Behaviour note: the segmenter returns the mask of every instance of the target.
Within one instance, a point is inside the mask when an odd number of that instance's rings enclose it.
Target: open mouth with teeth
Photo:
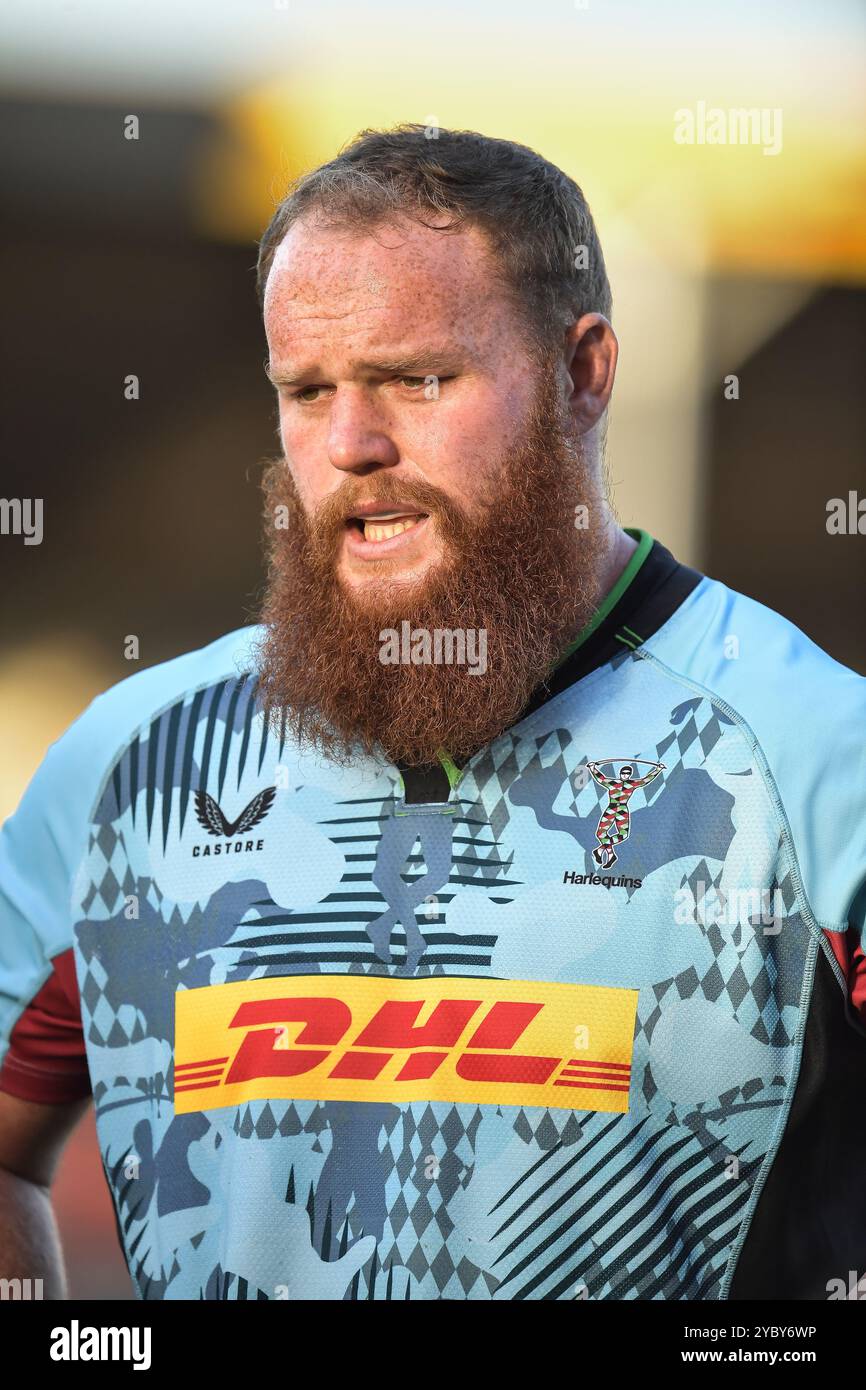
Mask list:
[[[411,513],[394,511],[378,513],[367,517],[351,517],[347,519],[347,525],[358,532],[367,542],[379,542],[388,540],[416,526],[427,517],[427,513]]]

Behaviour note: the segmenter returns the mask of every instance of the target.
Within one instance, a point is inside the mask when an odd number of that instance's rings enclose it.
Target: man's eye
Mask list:
[[[451,380],[447,377],[439,377],[431,374],[426,376],[414,375],[404,375],[397,378],[399,384],[412,392],[424,392],[435,383],[436,389],[444,381]],[[321,392],[328,388],[311,384],[290,393],[290,399],[304,403],[311,404],[317,401]]]
[[[422,376],[402,376],[398,379],[401,385],[405,385],[411,392],[422,391],[432,399],[438,395],[439,388],[446,382],[453,379],[449,376],[442,376],[432,373]]]

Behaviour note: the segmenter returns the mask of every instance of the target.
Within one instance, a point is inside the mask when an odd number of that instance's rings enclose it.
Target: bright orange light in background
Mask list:
[[[613,288],[614,322],[622,346],[608,440],[618,508],[623,522],[644,525],[689,564],[702,560],[703,409],[708,389],[739,365],[799,310],[820,284],[866,282],[866,229],[860,210],[866,178],[866,94],[861,78],[866,47],[866,22],[855,6],[806,0],[702,7],[676,0],[648,5],[629,0],[591,0],[526,7],[512,2],[462,12],[447,1],[433,11],[379,3],[371,12],[334,4],[301,21],[289,10],[269,29],[276,50],[291,55],[278,73],[219,104],[223,132],[202,163],[194,204],[205,235],[255,243],[292,178],[331,158],[362,129],[412,120],[430,126],[432,155],[437,127],[466,128],[528,144],[568,172],[583,187],[597,221]],[[761,144],[680,143],[682,112],[757,111],[776,121],[776,137]],[[758,284],[722,327],[709,321],[708,288],[712,276],[754,276]]]
[[[853,282],[866,280],[866,230],[861,209],[866,177],[866,86],[862,78],[866,39],[863,13],[846,4],[788,3],[753,6],[734,0],[722,7],[593,1],[591,6],[544,4],[528,16],[524,7],[504,4],[466,15],[448,6],[398,11],[386,3],[363,13],[337,6],[341,22],[327,35],[315,26],[304,33],[302,50],[277,78],[261,82],[221,105],[226,141],[211,153],[198,191],[201,225],[216,236],[249,240],[258,237],[290,178],[331,157],[362,128],[406,121],[467,129],[528,143],[580,182],[604,231],[609,218],[627,214],[658,255],[706,269]],[[700,109],[779,111],[780,149],[775,155],[754,144],[678,144],[676,111]]]
[[[548,0],[529,9],[517,0],[468,7],[446,0],[431,9],[382,0],[369,7],[329,0],[305,11],[280,0],[251,7],[199,1],[152,0],[146,8],[79,3],[68,26],[53,23],[48,9],[10,0],[1,21],[7,84],[98,101],[120,93],[133,110],[137,96],[217,111],[221,134],[203,154],[190,195],[200,229],[211,238],[255,244],[290,179],[331,157],[361,129],[412,120],[511,138],[534,147],[578,180],[599,224],[614,293],[614,320],[622,349],[612,412],[609,452],[622,521],[646,526],[686,562],[701,563],[702,397],[723,371],[731,371],[822,284],[866,282],[866,229],[861,208],[866,176],[866,94],[861,76],[866,45],[866,17],[850,0],[730,0],[723,6],[697,6],[687,0]],[[77,637],[68,644],[17,653],[0,684],[0,716],[22,736],[0,779],[0,816],[12,810],[49,737],[56,736],[106,682]],[[781,149],[768,155],[760,145],[677,144],[677,113],[697,106],[781,111]],[[708,328],[706,289],[711,274],[753,274],[761,281],[728,322]]]

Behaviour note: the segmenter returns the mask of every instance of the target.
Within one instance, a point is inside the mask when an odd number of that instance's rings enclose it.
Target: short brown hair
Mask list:
[[[501,282],[529,330],[530,342],[546,355],[569,324],[588,311],[611,317],[611,291],[594,221],[581,189],[563,171],[526,146],[470,131],[432,128],[406,122],[386,131],[364,129],[336,158],[296,180],[280,203],[260,242],[256,283],[260,306],[275,250],[293,222],[313,210],[327,225],[363,229],[403,214],[427,226],[430,213],[451,218],[446,226],[436,228],[449,233],[469,224],[485,232],[491,244]]]

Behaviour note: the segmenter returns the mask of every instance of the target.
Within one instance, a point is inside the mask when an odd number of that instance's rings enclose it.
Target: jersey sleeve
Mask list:
[[[765,776],[791,851],[802,911],[825,935],[847,983],[849,999],[862,1018],[866,1013],[866,685],[866,678],[837,662],[783,616],[714,580],[704,578],[682,605],[675,618],[645,643],[645,650],[718,701],[738,719],[760,759],[766,763]]]
[[[74,958],[71,948],[53,959],[49,977],[20,1014],[10,1033],[8,1048],[0,1065],[0,1090],[22,1099],[50,1104],[68,1102],[89,1097],[91,1087],[84,1040]]]
[[[89,836],[100,795],[119,749],[158,711],[188,692],[211,684],[218,673],[226,679],[248,671],[260,628],[248,627],[224,635],[208,645],[130,675],[98,696],[47,752],[14,812],[0,830],[0,1089],[29,1100],[59,1102],[87,1095],[90,1083],[81,1022],[73,936],[80,910],[75,883],[89,847]]]
[[[34,775],[17,808],[0,830],[0,1090],[22,1098],[55,1104],[84,1097],[90,1089],[72,944],[74,879],[87,847],[90,816],[102,776],[100,695],[51,747]]]

